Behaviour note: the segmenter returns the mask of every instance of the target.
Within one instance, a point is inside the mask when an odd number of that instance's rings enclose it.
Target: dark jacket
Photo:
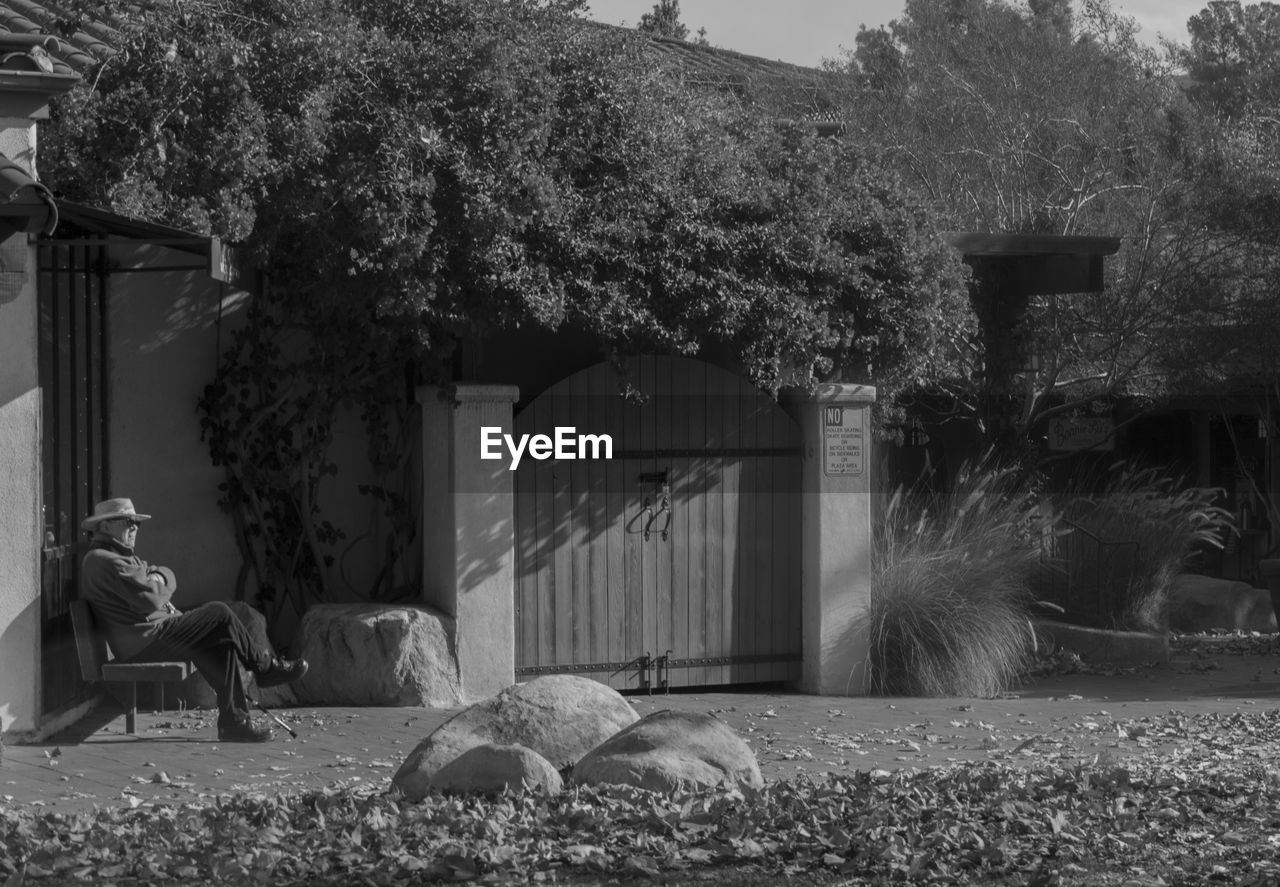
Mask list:
[[[97,534],[82,563],[80,579],[80,597],[91,606],[96,620],[117,658],[133,657],[148,645],[157,625],[180,612],[169,602],[176,589],[176,580],[172,571],[165,567],[150,565],[134,554],[132,549],[103,534]]]

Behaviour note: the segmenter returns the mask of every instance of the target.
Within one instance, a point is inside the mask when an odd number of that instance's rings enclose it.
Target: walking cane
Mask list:
[[[256,699],[252,699],[254,705],[263,713],[275,721],[278,725],[286,730],[292,738],[297,739],[298,735],[285,721],[264,706]]]

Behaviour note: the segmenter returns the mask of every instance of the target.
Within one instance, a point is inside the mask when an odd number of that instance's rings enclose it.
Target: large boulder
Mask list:
[[[1268,590],[1252,588],[1248,583],[1190,574],[1176,576],[1171,586],[1169,600],[1169,627],[1175,631],[1200,632],[1215,630],[1273,632],[1277,630],[1276,618]]]
[[[624,785],[664,792],[681,788],[708,787],[760,788],[763,783],[757,760],[750,748],[728,725],[708,714],[667,710],[654,713],[619,732],[585,755],[573,768],[573,781],[588,785]]]
[[[514,790],[540,788],[551,794],[559,793],[563,786],[562,778],[556,768],[540,754],[520,745],[483,744],[470,749],[437,771],[429,781],[431,788],[447,792],[496,793],[508,789]]]
[[[520,745],[537,752],[559,770],[573,765],[588,751],[639,718],[630,704],[617,692],[599,682],[578,676],[549,675],[511,686],[457,714],[426,737],[406,758],[392,782],[411,801],[424,797],[435,774],[465,751],[483,744]]]
[[[320,604],[308,609],[299,626],[293,655],[305,658],[311,667],[302,679],[291,685],[299,703],[332,705],[454,707],[462,702],[461,686],[452,646],[452,619],[427,607],[368,604]]]

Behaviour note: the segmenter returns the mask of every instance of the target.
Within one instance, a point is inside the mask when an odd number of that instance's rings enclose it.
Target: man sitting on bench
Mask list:
[[[257,644],[235,613],[223,602],[208,602],[184,613],[170,602],[178,584],[170,568],[148,564],[134,553],[137,527],[151,516],[137,513],[130,498],[112,498],[96,504],[93,515],[82,521],[82,528],[93,533],[92,546],[83,560],[80,582],[80,598],[88,603],[119,662],[153,662],[190,659],[216,692],[218,708],[218,739],[225,742],[263,742],[272,739],[271,729],[252,722],[241,666],[255,673],[259,688],[294,682],[307,672],[307,661],[282,659]]]

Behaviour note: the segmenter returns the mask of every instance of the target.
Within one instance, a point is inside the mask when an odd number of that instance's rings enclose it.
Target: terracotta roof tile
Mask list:
[[[840,122],[845,116],[858,89],[847,76],[820,69],[806,67],[671,38],[649,36],[648,47],[656,58],[692,83],[726,91],[775,115],[825,123]],[[120,35],[109,23],[86,21],[49,0],[0,0],[0,60],[13,53],[31,54],[32,44],[45,51],[55,74],[82,74],[116,54]],[[596,22],[587,22],[594,27],[627,31],[632,30]],[[27,64],[23,59],[15,59],[14,64]]]
[[[744,102],[763,109],[776,116],[838,125],[849,117],[862,90],[854,80],[845,74],[824,69],[807,67],[668,37],[648,36],[647,48],[660,63],[679,73],[688,83],[711,87],[734,95]],[[592,23],[605,28],[617,27]]]
[[[108,25],[93,22],[81,25],[74,15],[54,3],[29,0],[0,0],[0,57],[7,57],[15,52],[30,53],[31,41],[43,41],[38,44],[52,66],[51,74],[82,74],[117,53],[110,43],[115,33]],[[37,63],[40,53],[34,53]]]
[[[0,228],[7,229],[5,235],[13,230],[18,230],[51,234],[58,224],[58,207],[52,193],[43,185],[35,180],[27,170],[4,155],[0,153]],[[39,202],[38,209],[31,208],[31,198]],[[31,192],[29,196],[23,192]]]

